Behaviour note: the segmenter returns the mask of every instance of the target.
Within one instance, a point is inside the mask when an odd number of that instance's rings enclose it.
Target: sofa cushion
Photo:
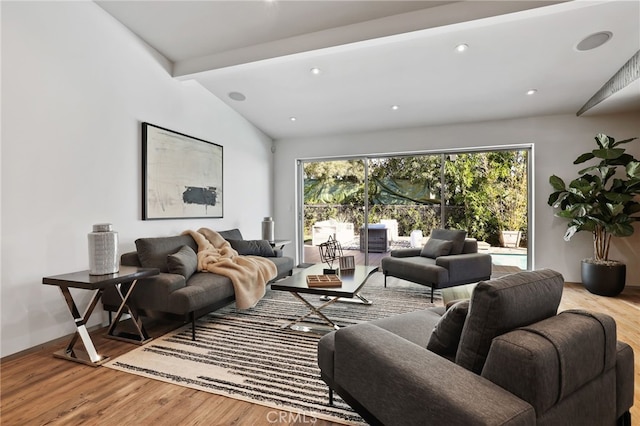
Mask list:
[[[168,255],[176,253],[182,246],[187,245],[197,252],[197,246],[191,235],[179,235],[181,236],[146,238],[136,239],[135,243],[141,266],[147,268],[157,268],[162,272],[168,272],[167,257]]]
[[[231,245],[233,249],[237,251],[241,255],[250,255],[266,257],[274,257],[274,251],[270,244],[267,240],[240,240],[230,239],[226,241],[228,241]]]
[[[468,313],[463,329],[455,363],[478,374],[482,371],[492,340],[496,337],[517,328],[532,324],[555,315],[562,295],[564,280],[560,273],[547,269],[536,271],[525,271],[478,283],[472,294]]]
[[[469,300],[462,300],[452,305],[445,313],[434,327],[427,344],[427,349],[440,355],[447,357],[454,357],[457,350],[465,320],[467,316],[469,305]]]
[[[176,253],[167,256],[167,262],[168,272],[182,275],[186,279],[188,279],[196,272],[198,264],[197,254],[190,247],[185,245],[180,248]]]
[[[432,330],[444,314],[444,307],[439,306],[392,316],[372,321],[370,323],[391,332],[424,348],[425,348],[428,342],[429,335],[425,331]]]
[[[369,322],[374,325],[397,335],[419,346],[426,347],[428,337],[424,331],[432,329],[444,313],[444,307],[439,306],[417,311],[400,314],[376,320]],[[318,343],[318,363],[323,375],[332,380],[334,379],[335,332],[331,332],[323,336]]]
[[[386,257],[381,260],[381,265],[384,272],[388,275],[425,285],[430,285],[440,283],[447,283],[449,280],[449,271],[445,268],[436,265],[435,259],[418,256],[404,258]]]
[[[448,253],[452,255],[461,254],[465,245],[466,231],[462,230],[446,229],[433,229],[431,233],[430,238],[435,238],[435,239],[451,241],[452,243],[452,247],[450,253]]]
[[[242,240],[244,239],[239,229],[236,228],[234,229],[223,231],[218,231],[218,234],[221,235],[224,239],[229,240]]]
[[[443,240],[432,238],[430,238],[425,245],[421,251],[420,256],[431,258],[435,259],[440,256],[444,256],[448,255],[451,251],[453,245],[452,241]]]
[[[230,279],[221,275],[207,272],[195,272],[187,282],[185,287],[178,290],[170,294],[168,298],[168,312],[179,314],[185,314],[225,301],[232,302],[234,295],[234,288]]]

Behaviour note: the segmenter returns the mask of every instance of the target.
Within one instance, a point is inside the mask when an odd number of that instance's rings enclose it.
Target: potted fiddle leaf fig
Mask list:
[[[580,164],[594,159],[599,162],[579,171],[578,176],[566,186],[564,181],[556,175],[551,176],[549,181],[554,190],[548,200],[548,204],[557,209],[555,215],[569,220],[564,239],[568,242],[576,232],[583,231],[591,232],[593,236],[594,252],[593,258],[583,260],[581,269],[583,285],[592,293],[605,296],[616,296],[625,288],[626,266],[623,262],[609,259],[609,252],[612,237],[628,237],[634,233],[633,223],[640,220],[640,162],[619,146],[638,139],[634,138],[618,141],[604,134],[598,134],[595,138],[597,148],[581,155],[573,163]]]

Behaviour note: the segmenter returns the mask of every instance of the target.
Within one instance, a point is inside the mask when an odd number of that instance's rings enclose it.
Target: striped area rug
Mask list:
[[[190,326],[184,326],[103,365],[111,368],[167,382],[300,414],[310,417],[346,424],[364,424],[364,420],[337,396],[332,407],[328,403],[328,388],[321,379],[317,361],[317,345],[320,335],[294,331],[283,326],[308,312],[306,307],[287,292],[268,290],[266,296],[252,309],[240,311],[232,305],[201,318],[197,323],[197,340],[192,342]],[[382,273],[376,273],[369,280],[361,294],[373,302],[371,306],[342,302],[335,303],[322,310],[328,317],[343,326],[425,308],[429,306],[429,288],[417,285],[400,285],[395,279],[386,290],[382,284]],[[316,305],[322,304],[318,296],[306,295],[307,300]],[[309,321],[314,322],[315,317],[309,317]]]

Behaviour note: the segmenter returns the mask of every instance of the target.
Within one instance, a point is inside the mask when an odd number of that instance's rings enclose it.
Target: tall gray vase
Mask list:
[[[89,262],[90,266],[89,271],[89,275],[103,275],[115,273],[119,271],[118,245],[118,234],[112,230],[112,224],[94,224],[92,232],[88,234]]]
[[[267,241],[272,242],[275,240],[274,226],[274,222],[272,218],[273,217],[265,217],[262,223],[262,239]]]

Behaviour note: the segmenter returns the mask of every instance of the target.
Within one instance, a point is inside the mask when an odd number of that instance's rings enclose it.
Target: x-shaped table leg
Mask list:
[[[68,308],[72,315],[76,326],[76,331],[65,349],[56,352],[53,355],[59,358],[67,359],[93,366],[99,366],[110,358],[98,354],[93,343],[86,327],[87,322],[103,293],[102,289],[96,290],[83,315],[81,315],[73,298],[68,287],[62,285],[60,288],[67,304]],[[84,350],[74,348],[79,337],[84,345]]]
[[[331,327],[336,330],[340,327],[332,321],[325,315],[320,311],[326,307],[334,303],[340,299],[338,298],[333,298],[318,307],[314,306],[296,292],[290,292],[293,296],[297,298],[309,308],[310,312],[302,316],[288,324],[282,328],[292,327],[301,322],[305,319],[312,315],[316,315],[329,325]]]
[[[121,300],[120,306],[107,332],[107,337],[138,344],[143,344],[152,339],[148,334],[136,309],[129,305],[128,301],[138,281],[134,279],[125,295],[122,294],[121,288],[121,284],[116,284],[115,287]],[[121,317],[124,313],[125,307],[131,317],[131,321],[136,329],[136,334],[123,331],[119,332],[115,330]]]

